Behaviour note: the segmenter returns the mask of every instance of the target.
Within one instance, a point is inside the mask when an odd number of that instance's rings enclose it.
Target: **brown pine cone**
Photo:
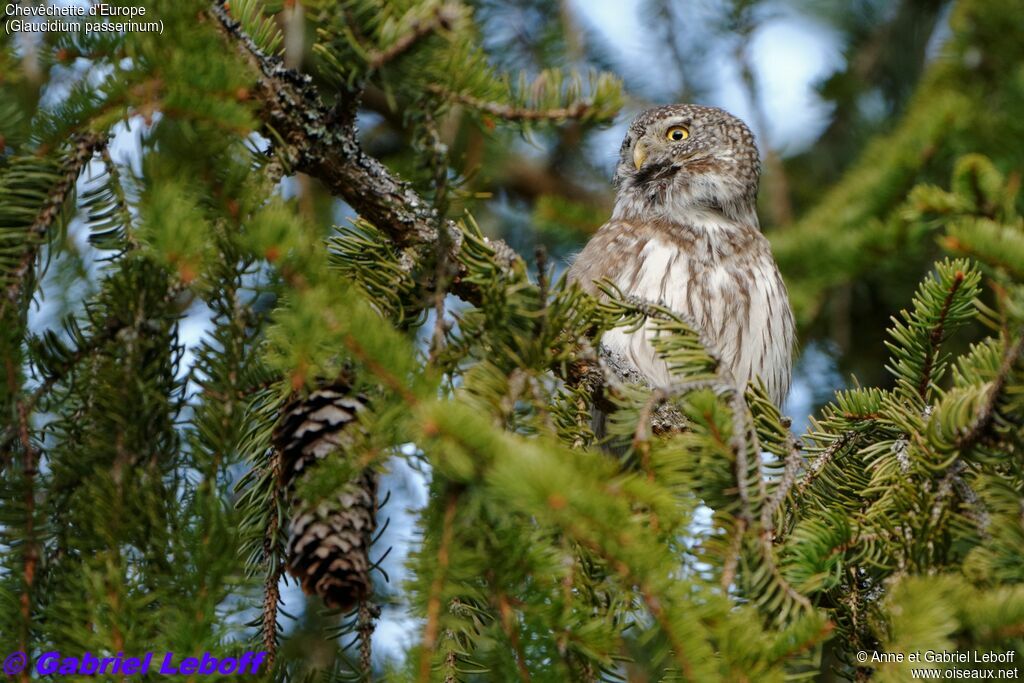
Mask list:
[[[299,579],[305,593],[319,595],[328,606],[349,610],[372,594],[371,565],[369,551],[376,524],[377,490],[377,473],[370,468],[355,475],[338,493],[314,504],[293,497],[287,546],[288,572]],[[317,462],[338,451],[338,457],[352,457],[351,449],[361,436],[358,413],[367,407],[367,398],[361,394],[355,394],[347,381],[339,379],[329,385],[316,389],[308,397],[291,402],[286,408],[274,436],[274,442],[282,457],[282,481],[292,495],[301,476],[315,476]]]
[[[319,595],[328,606],[348,611],[372,594],[371,563],[369,557],[369,549],[376,527],[377,473],[369,468],[348,484],[334,497],[323,501],[314,507],[303,508],[300,502],[290,524],[288,544],[288,572],[300,580],[304,591],[308,594]]]
[[[282,456],[284,484],[292,490],[295,483],[311,466],[331,453],[352,446],[358,435],[358,413],[365,409],[368,401],[365,395],[353,394],[351,385],[343,380],[338,380],[332,384],[315,390],[306,398],[293,401],[284,410],[284,415],[275,433],[274,442]]]

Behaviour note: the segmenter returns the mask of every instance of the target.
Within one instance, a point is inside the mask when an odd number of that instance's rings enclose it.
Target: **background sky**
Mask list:
[[[830,108],[817,94],[815,86],[843,65],[841,37],[833,28],[814,18],[800,13],[787,4],[779,4],[757,30],[750,46],[756,76],[761,84],[762,104],[770,122],[769,131],[755,131],[774,147],[785,152],[801,151],[813,143],[827,124]],[[569,0],[575,16],[601,35],[606,45],[615,47],[615,57],[640,79],[646,77],[654,87],[660,78],[672,76],[675,68],[663,50],[655,49],[640,17],[643,8],[641,0]],[[751,104],[743,89],[735,61],[728,53],[733,46],[716,44],[716,52],[708,55],[705,63],[710,65],[720,85],[701,103],[723,107],[753,125]],[[693,10],[693,23],[698,26],[702,16],[701,9],[710,3],[699,0],[676,0],[682,12]],[[610,138],[621,139],[627,122],[623,121],[608,133]],[[624,118],[633,112],[624,112]]]

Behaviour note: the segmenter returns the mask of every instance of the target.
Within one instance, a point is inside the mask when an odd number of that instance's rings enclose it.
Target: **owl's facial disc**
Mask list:
[[[614,183],[618,191],[616,215],[648,215],[652,212],[667,216],[679,216],[689,211],[711,210],[746,216],[753,214],[758,182],[758,155],[752,134],[744,123],[721,109],[696,105],[670,105],[643,112],[634,120],[622,145],[620,161],[615,174]]]

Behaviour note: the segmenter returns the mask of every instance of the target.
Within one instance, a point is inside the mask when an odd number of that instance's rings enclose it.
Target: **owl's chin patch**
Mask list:
[[[645,165],[638,170],[634,177],[634,186],[644,186],[649,184],[658,182],[667,183],[671,178],[677,174],[680,169],[679,165],[668,162],[657,163],[653,162]]]
[[[756,184],[751,187],[722,172],[717,166],[701,158],[703,172],[694,173],[690,162],[650,162],[637,172],[622,173],[619,177],[618,195],[613,217],[631,220],[654,217],[685,223],[691,221],[690,213],[712,214],[748,227],[758,228],[755,204]]]

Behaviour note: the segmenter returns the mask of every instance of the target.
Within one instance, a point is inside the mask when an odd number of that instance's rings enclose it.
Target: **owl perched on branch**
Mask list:
[[[608,278],[625,294],[664,305],[691,323],[734,383],[741,388],[759,375],[776,405],[782,403],[789,389],[794,341],[794,322],[786,291],[766,238],[761,234],[756,209],[760,162],[753,134],[743,122],[719,108],[682,104],[651,109],[639,114],[629,127],[614,178],[617,195],[612,218],[596,232],[570,268],[570,278],[596,295],[595,281]],[[614,328],[601,339],[604,346],[628,360],[653,386],[667,385],[670,380],[667,365],[657,357],[648,340],[653,331],[648,325],[632,332]]]

